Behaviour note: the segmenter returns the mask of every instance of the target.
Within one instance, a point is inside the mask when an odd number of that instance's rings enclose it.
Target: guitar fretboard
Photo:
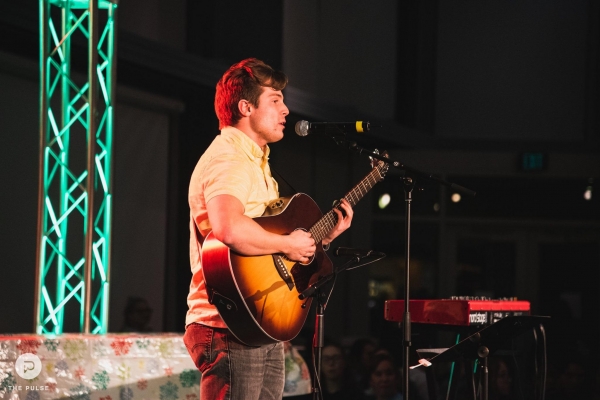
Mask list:
[[[347,193],[344,197],[350,204],[353,207],[372,189],[375,184],[382,180],[387,166],[382,160],[371,172]],[[309,232],[310,232],[316,243],[320,243],[324,238],[333,228],[337,222],[337,215],[334,210],[336,208],[340,208],[337,206],[326,214],[310,228]]]

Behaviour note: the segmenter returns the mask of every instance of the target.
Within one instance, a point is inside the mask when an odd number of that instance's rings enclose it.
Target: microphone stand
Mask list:
[[[411,213],[412,193],[415,183],[411,177],[404,177],[403,183],[405,194],[405,206],[406,210],[405,227],[405,280],[404,301],[403,336],[403,383],[404,393],[403,400],[409,400],[409,352],[411,345],[412,332],[411,331],[411,322],[409,306],[410,268],[410,246],[411,224]]]
[[[356,151],[360,154],[365,154],[371,157],[385,162],[394,167],[403,171],[403,180],[406,206],[405,231],[405,267],[404,300],[403,337],[403,387],[404,391],[403,400],[409,400],[409,354],[412,336],[409,303],[410,298],[409,293],[410,286],[409,282],[410,274],[410,246],[411,224],[411,214],[412,192],[415,186],[415,177],[418,176],[435,181],[441,184],[449,187],[466,195],[475,196],[475,192],[471,190],[450,182],[438,177],[428,174],[407,166],[400,162],[381,155],[358,146],[356,142],[345,140],[345,135],[331,135],[333,139],[339,146],[347,142],[349,149]]]
[[[313,339],[313,373],[312,386],[313,400],[323,400],[323,395],[321,391],[320,378],[322,351],[324,344],[324,319],[325,301],[326,295],[319,289],[339,273],[347,269],[352,265],[360,263],[361,257],[357,255],[348,261],[338,270],[334,269],[333,272],[320,278],[318,281],[311,285],[298,296],[301,301],[309,297],[314,297],[317,302],[316,318],[315,323],[315,331]]]

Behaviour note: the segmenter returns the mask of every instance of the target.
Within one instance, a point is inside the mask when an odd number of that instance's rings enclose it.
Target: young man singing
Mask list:
[[[251,347],[240,342],[230,332],[214,306],[210,304],[202,270],[201,249],[203,239],[212,230],[213,236],[238,254],[253,256],[281,253],[291,260],[307,263],[315,253],[317,244],[309,232],[297,230],[287,235],[272,233],[262,228],[253,218],[261,216],[268,204],[279,197],[277,182],[272,177],[268,162],[269,144],[282,140],[288,111],[282,92],[287,83],[287,75],[273,69],[260,60],[250,58],[233,65],[219,81],[216,88],[215,107],[221,131],[199,160],[192,175],[189,189],[190,221],[190,258],[192,271],[184,340],[190,354],[202,374],[200,392],[201,398],[206,400],[221,399],[250,400],[281,399],[284,386],[284,350],[283,343]],[[353,210],[345,199],[340,202],[341,210],[335,209],[338,221],[322,241],[322,245],[327,245],[351,225]]]

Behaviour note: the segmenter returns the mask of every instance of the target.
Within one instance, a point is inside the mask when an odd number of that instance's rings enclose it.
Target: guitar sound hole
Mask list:
[[[292,274],[296,288],[299,293],[303,292],[309,285],[310,279],[316,271],[314,264],[308,265],[301,265],[300,263],[296,263],[290,272]]]
[[[309,259],[309,261],[305,263],[301,262],[297,262],[300,264],[304,266],[308,266],[309,265],[314,261],[315,257],[314,253]]]

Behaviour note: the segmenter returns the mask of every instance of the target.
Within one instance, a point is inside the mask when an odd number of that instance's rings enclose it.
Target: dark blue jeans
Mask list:
[[[285,377],[284,352],[283,343],[272,344],[259,347],[250,347],[241,343],[226,329],[213,328],[196,323],[188,325],[183,340],[196,366],[202,374],[200,386],[200,400],[278,400],[282,398]]]

